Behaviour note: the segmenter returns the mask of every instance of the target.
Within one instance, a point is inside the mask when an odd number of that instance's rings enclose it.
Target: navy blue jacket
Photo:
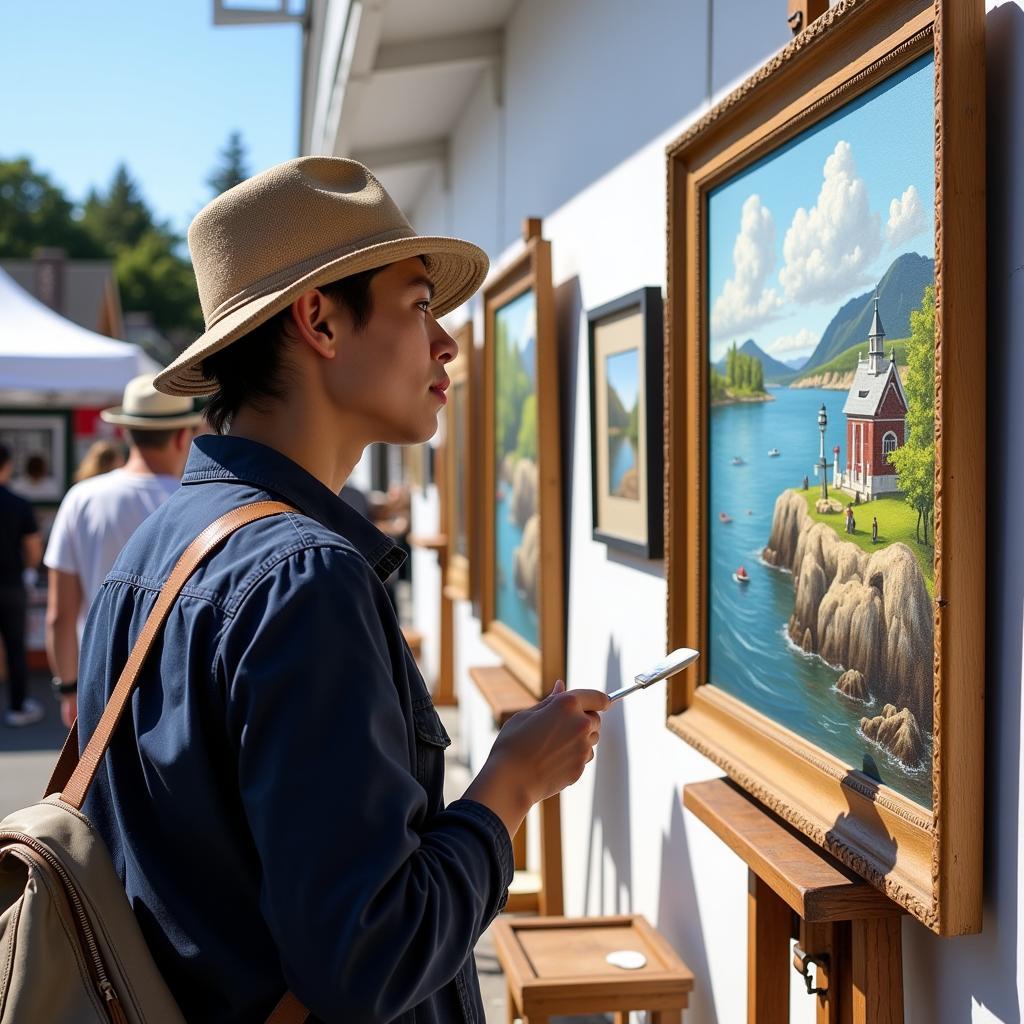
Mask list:
[[[381,584],[403,559],[393,543],[302,468],[268,447],[238,438],[205,436],[194,442],[181,489],[144,522],[119,557],[91,609],[80,659],[79,735],[88,737],[160,589],[182,551],[205,526],[233,507],[274,497],[302,510],[243,527],[189,580],[141,674],[129,716],[121,723],[84,807],[109,848],[153,954],[190,1024],[260,1024],[287,987],[323,1022],[445,1024],[484,1021],[472,949],[505,900],[513,869],[510,839],[500,819],[480,803],[462,800],[443,806],[443,752],[449,741]]]

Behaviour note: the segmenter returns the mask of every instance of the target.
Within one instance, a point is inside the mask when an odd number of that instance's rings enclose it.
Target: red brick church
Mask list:
[[[843,410],[847,422],[846,464],[842,479],[842,488],[866,500],[898,490],[898,479],[895,469],[887,460],[888,454],[904,444],[907,400],[895,361],[895,349],[886,360],[883,345],[885,334],[878,311],[878,296],[876,290],[867,361],[858,356],[858,367]]]

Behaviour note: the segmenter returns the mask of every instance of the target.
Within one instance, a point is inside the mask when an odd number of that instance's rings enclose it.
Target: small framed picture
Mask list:
[[[663,401],[663,323],[661,290],[649,286],[621,297],[588,313],[590,363],[592,506],[594,540],[649,560],[663,557],[663,462],[662,439]]]
[[[13,467],[10,486],[13,491],[31,502],[40,503],[60,502],[68,488],[69,448],[68,414],[61,412],[39,414],[31,413],[0,413],[0,442],[11,451]]]

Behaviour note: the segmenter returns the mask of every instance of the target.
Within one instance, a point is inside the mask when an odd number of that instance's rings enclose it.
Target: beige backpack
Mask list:
[[[234,531],[251,522],[295,509],[281,503],[266,501],[237,508],[207,527],[181,556],[146,622],[94,733],[79,760],[77,728],[73,726],[42,801],[17,811],[0,821],[0,1024],[185,1024],[184,1017],[155,965],[105,845],[81,809],[94,775],[136,684],[139,670],[183,585],[200,563]],[[286,993],[268,1018],[268,1024],[301,1024],[309,1014],[291,993]]]

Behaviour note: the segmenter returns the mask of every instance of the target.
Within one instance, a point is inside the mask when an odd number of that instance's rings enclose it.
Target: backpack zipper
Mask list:
[[[80,933],[87,947],[87,952],[92,963],[97,987],[105,1002],[108,1014],[115,1024],[128,1024],[122,1006],[106,971],[93,929],[73,881],[59,860],[48,848],[33,837],[23,833],[0,831],[0,841],[23,845],[44,860],[61,881],[70,902],[72,910],[78,922]]]

